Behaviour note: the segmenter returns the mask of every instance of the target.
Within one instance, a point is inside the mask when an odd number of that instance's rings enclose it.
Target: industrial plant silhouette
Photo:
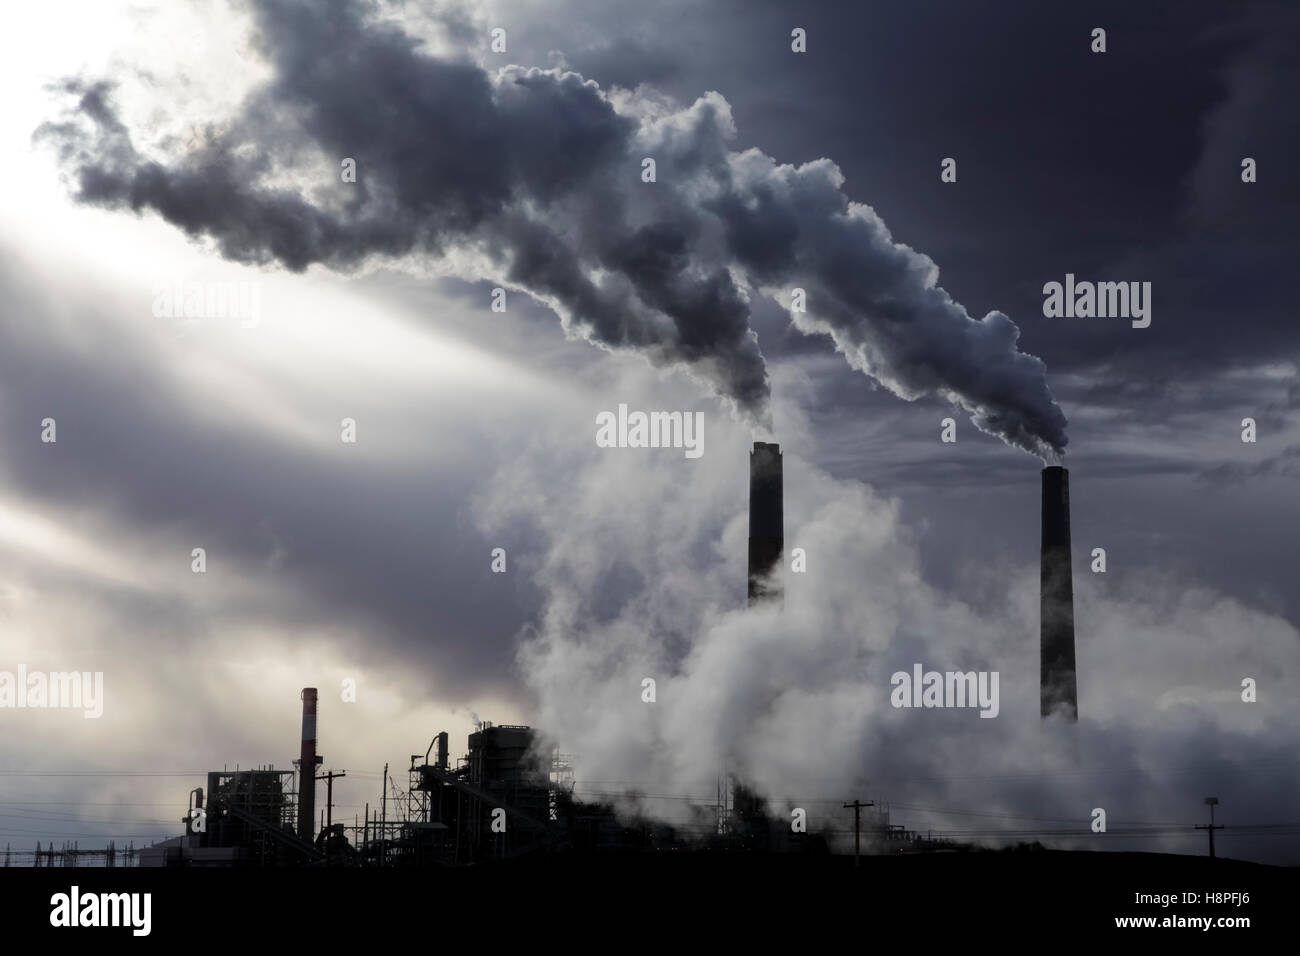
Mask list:
[[[85,851],[72,844],[16,854],[19,865],[28,855],[35,866],[221,867],[442,868],[524,861],[562,867],[565,860],[688,857],[694,859],[728,857],[821,859],[831,866],[844,857],[834,851],[847,843],[855,857],[933,857],[939,854],[989,856],[977,842],[1018,840],[1020,848],[1046,853],[1038,840],[1079,830],[912,831],[891,821],[889,804],[877,795],[843,794],[843,808],[852,809],[852,828],[792,826],[790,818],[773,813],[754,787],[738,776],[720,772],[714,800],[693,799],[688,822],[669,823],[619,804],[617,798],[636,794],[576,790],[573,762],[533,727],[480,722],[456,760],[447,731],[436,732],[423,753],[411,754],[405,787],[397,786],[386,763],[381,792],[351,822],[334,820],[333,784],[347,771],[317,772],[325,761],[318,751],[318,691],[303,688],[300,750],[293,770],[269,766],[208,772],[205,785],[193,788],[181,817],[184,834],[146,847]],[[1051,464],[1042,470],[1042,536],[1040,589],[1041,717],[1075,724],[1078,718],[1068,471]],[[782,612],[784,567],[783,460],[779,444],[755,441],[750,457],[747,601],[749,609]],[[1208,831],[1212,858],[1215,823],[1208,826],[1164,825],[1131,831],[1130,835],[1156,837],[1193,829]],[[1242,826],[1243,831],[1276,831],[1277,825]]]

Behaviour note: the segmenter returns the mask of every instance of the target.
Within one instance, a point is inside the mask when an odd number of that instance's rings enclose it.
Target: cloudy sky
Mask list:
[[[105,713],[0,709],[0,842],[146,840],[176,834],[186,794],[209,768],[289,763],[296,753],[300,687],[320,687],[320,746],[328,766],[349,771],[335,794],[348,820],[444,728],[458,753],[476,720],[535,724],[574,756],[580,793],[661,793],[651,812],[683,820],[685,797],[712,795],[721,766],[751,781],[779,812],[806,806],[813,826],[844,827],[840,801],[876,797],[912,829],[1083,831],[1058,845],[1201,852],[1203,835],[1136,838],[1124,825],[1200,823],[1211,793],[1228,825],[1300,824],[1300,589],[1300,390],[1291,283],[1297,251],[1297,14],[1285,4],[1086,5],[919,3],[312,2],[50,3],[14,10],[0,45],[7,188],[0,215],[0,671],[103,671]],[[1038,719],[1038,468],[1063,453],[1071,475],[1081,722],[1068,728]],[[744,613],[747,451],[754,437],[777,439],[785,450],[786,545],[808,551],[808,573],[788,576],[785,611]],[[1000,715],[891,708],[889,675],[912,666],[1000,672]],[[705,453],[596,447],[595,415],[618,406],[703,412]],[[1149,328],[1114,318],[1045,318],[1043,286],[1066,278],[1151,283]],[[166,312],[164,288],[255,289],[256,320]],[[1300,837],[1227,829],[1221,853],[1300,863]],[[1106,808],[1114,839],[1086,836],[1093,808]],[[506,549],[507,573],[491,573],[492,549]],[[956,443],[939,440],[944,417],[956,419]]]

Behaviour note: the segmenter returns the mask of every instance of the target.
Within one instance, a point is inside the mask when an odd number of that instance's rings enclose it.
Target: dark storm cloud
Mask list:
[[[810,292],[809,313],[794,316],[801,331],[828,333],[851,364],[906,399],[938,395],[967,410],[978,427],[1017,447],[1051,459],[1065,447],[1065,417],[1050,397],[1043,362],[1017,351],[1017,327],[1000,311],[975,320],[939,286],[932,260],[894,241],[879,215],[845,196],[841,172],[829,159],[790,168],[753,149],[736,155],[727,147],[735,132],[727,102],[706,93],[688,109],[656,114],[646,103],[621,112],[594,83],[572,73],[508,67],[492,74],[471,63],[424,55],[401,30],[367,21],[370,5],[337,0],[327,7],[271,1],[255,4],[259,47],[275,68],[275,79],[252,96],[240,116],[202,152],[164,166],[144,159],[107,103],[103,85],[81,86],[81,118],[45,127],[40,134],[58,143],[83,202],[157,212],[192,235],[212,235],[224,256],[247,262],[277,261],[297,271],[316,261],[347,270],[372,255],[443,254],[459,244],[485,254],[505,278],[554,305],[567,322],[604,347],[635,350],[658,366],[688,366],[759,425],[769,424],[767,374],[736,273],[773,296],[798,283]],[[360,188],[310,200],[297,192],[264,184],[268,161],[292,126],[327,157],[355,156]],[[659,181],[648,187],[638,177],[644,155],[657,160]]]

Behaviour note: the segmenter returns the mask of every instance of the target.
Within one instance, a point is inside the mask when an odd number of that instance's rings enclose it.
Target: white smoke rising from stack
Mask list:
[[[786,541],[808,551],[808,572],[786,575],[785,608],[742,607],[747,519],[744,505],[748,436],[735,427],[715,433],[710,451],[728,466],[684,472],[678,461],[630,453],[573,457],[558,433],[536,435],[484,490],[477,514],[489,534],[520,520],[536,524],[545,546],[526,559],[547,606],[522,643],[519,668],[536,702],[530,719],[574,755],[579,795],[624,794],[619,805],[698,827],[723,765],[763,796],[778,821],[803,806],[814,829],[852,827],[838,807],[846,799],[880,796],[892,805],[893,822],[921,829],[1074,829],[1085,836],[1042,840],[1050,845],[1198,852],[1204,844],[1173,837],[1100,843],[1087,836],[1092,808],[1105,806],[1115,829],[1126,822],[1198,819],[1200,794],[1230,789],[1246,820],[1290,820],[1300,779],[1288,746],[1300,736],[1300,704],[1282,694],[1262,706],[1242,704],[1225,668],[1224,633],[1252,634],[1250,661],[1227,669],[1276,673],[1279,687],[1296,678],[1296,629],[1276,616],[1144,570],[1134,587],[1080,579],[1075,601],[1091,623],[1087,661],[1088,714],[1072,727],[1039,717],[1037,552],[1027,545],[1023,563],[992,579],[994,589],[975,605],[927,584],[912,531],[901,521],[901,507],[858,482],[834,480],[785,447]],[[1000,672],[1000,707],[996,719],[981,719],[975,709],[896,709],[891,703],[891,674],[919,663],[928,670]],[[518,491],[544,483],[551,491],[539,512]],[[1268,857],[1270,847],[1246,841],[1233,852]],[[642,680],[656,679],[656,702],[642,701]]]

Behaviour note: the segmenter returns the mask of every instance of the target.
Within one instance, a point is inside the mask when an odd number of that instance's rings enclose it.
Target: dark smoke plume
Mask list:
[[[686,367],[757,426],[770,427],[768,374],[749,317],[747,287],[784,299],[793,286],[806,289],[808,312],[792,315],[801,331],[828,333],[851,364],[906,399],[937,395],[967,410],[978,428],[1052,461],[1065,446],[1065,417],[1050,395],[1042,361],[1017,350],[1017,327],[999,311],[976,321],[938,285],[933,261],[894,241],[874,211],[845,197],[839,169],[829,160],[784,167],[757,150],[733,153],[726,144],[736,135],[727,102],[715,92],[676,112],[636,96],[614,98],[575,73],[507,66],[492,72],[472,62],[429,55],[398,27],[376,21],[377,7],[363,0],[259,0],[253,3],[257,46],[274,73],[225,124],[209,126],[206,146],[160,162],[147,158],[115,111],[109,84],[71,80],[65,86],[78,102],[65,121],[43,125],[36,135],[57,145],[80,202],[157,213],[192,236],[212,238],[223,257],[301,271],[316,262],[345,272],[373,259],[429,258],[471,278],[497,277],[548,303],[572,331],[609,350],[633,350],[658,367]],[[303,156],[324,162],[332,181],[311,180],[296,167]],[[338,183],[339,162],[346,156],[357,160],[357,183]],[[642,182],[643,158],[656,162],[656,183]]]

